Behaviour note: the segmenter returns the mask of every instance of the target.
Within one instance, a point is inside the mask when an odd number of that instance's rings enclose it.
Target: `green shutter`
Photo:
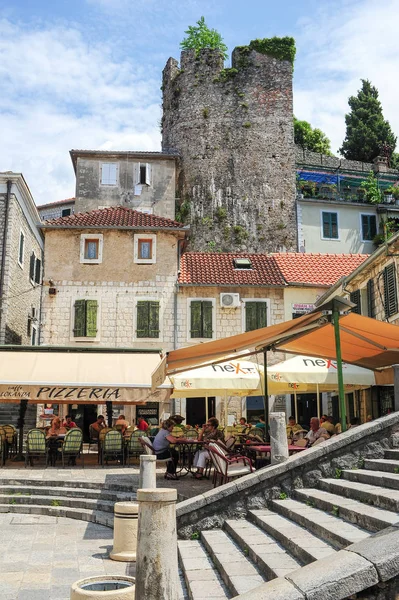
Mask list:
[[[374,318],[375,316],[374,301],[374,282],[371,278],[367,283],[367,297],[368,311],[368,315],[370,318]]]
[[[41,281],[41,260],[37,258],[36,257],[35,268],[35,282],[39,284]]]
[[[386,318],[390,317],[398,312],[397,290],[396,285],[396,274],[395,265],[392,263],[385,268],[383,273],[384,287],[384,300],[385,314]]]
[[[190,331],[190,338],[198,338],[202,337],[202,329],[201,324],[202,326],[201,312],[202,314],[201,307],[201,301],[191,301],[190,306],[190,322],[191,326]]]
[[[212,338],[213,334],[212,321],[212,316],[213,306],[212,301],[202,301],[202,338]]]
[[[73,332],[75,337],[85,337],[86,310],[86,300],[76,300],[74,307],[74,328]]]
[[[29,276],[32,281],[34,281],[35,277],[35,255],[32,251],[30,258],[30,261]]]
[[[96,337],[97,333],[97,312],[98,304],[96,300],[86,300],[86,337]]]
[[[267,326],[267,307],[266,302],[256,302],[257,306],[257,328],[262,328]]]
[[[357,305],[352,309],[351,313],[352,312],[357,314],[361,314],[361,295],[360,290],[356,290],[356,291],[350,293],[350,301]]]
[[[145,301],[137,301],[137,325],[136,334],[138,338],[145,338],[149,337],[149,302]]]
[[[149,333],[148,337],[153,338],[159,338],[159,302],[155,301],[151,301],[147,304],[149,304]]]
[[[257,329],[257,302],[245,302],[245,316],[246,326],[245,330],[248,332]]]

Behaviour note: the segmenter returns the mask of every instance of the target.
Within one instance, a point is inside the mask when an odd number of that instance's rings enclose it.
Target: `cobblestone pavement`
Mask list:
[[[0,542],[2,549],[0,556],[0,600],[69,600],[71,584],[75,581],[91,575],[135,575],[135,563],[124,563],[110,560],[107,555],[112,546],[113,531],[104,526],[66,518],[30,515],[0,514]]]

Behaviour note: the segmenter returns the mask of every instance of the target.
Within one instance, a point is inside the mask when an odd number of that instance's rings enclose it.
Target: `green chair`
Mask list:
[[[130,457],[137,457],[143,453],[143,448],[140,442],[140,438],[145,435],[146,431],[135,430],[127,441],[126,452],[126,464],[129,465]]]
[[[197,439],[198,437],[198,431],[194,428],[188,428],[185,430],[184,437],[186,437],[188,439]]]
[[[68,458],[69,463],[76,464],[76,458],[81,456],[82,460],[82,465],[84,468],[84,457],[82,449],[83,447],[83,435],[82,431],[78,428],[72,428],[66,434],[61,448],[58,450],[61,454],[63,469],[65,466],[65,457],[69,457]]]
[[[48,461],[49,449],[46,443],[46,437],[43,431],[39,429],[32,429],[28,431],[26,441],[25,468],[27,467],[28,463],[33,467],[33,456],[38,458],[43,457],[45,458],[45,465],[47,468]]]
[[[114,430],[109,430],[105,435],[103,440],[101,443],[101,463],[104,468],[104,463],[108,464],[108,459],[115,460],[120,460],[121,466],[123,465],[124,451],[123,442],[123,438],[122,434],[118,431]]]
[[[16,429],[13,425],[9,424],[7,425],[3,425],[1,426],[4,431],[6,435],[5,445],[6,453],[6,457],[10,457],[17,453],[17,433]]]

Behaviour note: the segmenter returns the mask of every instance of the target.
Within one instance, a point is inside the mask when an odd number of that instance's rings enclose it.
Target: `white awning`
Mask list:
[[[8,351],[2,348],[0,352],[0,402],[16,402],[24,398],[34,403],[59,403],[84,404],[88,403],[101,404],[109,400],[121,404],[137,404],[152,401],[162,402],[169,399],[172,385],[164,384],[151,393],[151,373],[159,365],[161,358],[158,352],[140,352],[74,351],[47,349],[26,350],[21,347],[20,351],[16,350]]]

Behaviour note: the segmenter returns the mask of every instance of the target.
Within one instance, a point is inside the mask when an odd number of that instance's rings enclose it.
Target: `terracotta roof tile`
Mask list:
[[[305,283],[313,285],[327,286],[332,285],[342,277],[348,275],[364,261],[369,256],[365,254],[323,254],[301,253],[275,253],[273,256],[285,280],[289,283]]]
[[[75,214],[45,221],[44,227],[48,226],[64,228],[73,227],[91,227],[95,228],[108,227],[127,227],[164,228],[184,228],[183,224],[171,219],[166,218],[144,213],[123,207],[108,207],[106,208],[93,210],[89,212]]]

